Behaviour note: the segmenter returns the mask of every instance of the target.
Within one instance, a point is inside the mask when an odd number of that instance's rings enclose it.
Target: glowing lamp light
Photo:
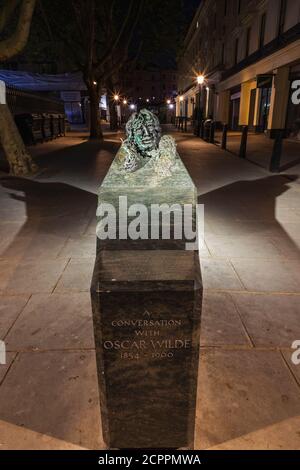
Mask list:
[[[169,105],[171,104],[171,100],[169,98],[167,101],[168,106]]]
[[[117,101],[119,101],[119,95],[115,94],[114,96],[114,100]]]
[[[173,109],[174,107],[174,106],[171,102],[169,105],[169,109]]]
[[[135,105],[133,104],[131,104],[130,107],[130,109],[134,110],[135,109]]]
[[[97,85],[97,82],[95,81],[92,82],[94,83],[92,84]]]
[[[180,96],[179,99],[181,102],[184,100],[183,96]]]
[[[198,75],[197,78],[197,82],[200,86],[201,85],[204,83],[205,79],[204,75],[200,74],[202,75]]]
[[[127,105],[127,100],[125,98],[123,101],[124,106],[125,105]]]
[[[147,97],[146,102],[149,103],[149,99]]]

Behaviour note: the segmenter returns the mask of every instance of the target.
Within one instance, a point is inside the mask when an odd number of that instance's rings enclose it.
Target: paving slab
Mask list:
[[[70,443],[66,441],[60,440],[47,435],[32,431],[21,426],[17,426],[0,420],[0,450],[85,450],[85,448]]]
[[[209,450],[299,450],[300,446],[300,416],[287,419],[275,424],[244,435],[236,439],[233,439],[219,445],[210,448]]]
[[[86,235],[76,238],[69,238],[62,249],[61,249],[59,253],[59,257],[72,258],[95,258],[96,254],[96,234],[92,235]]]
[[[285,258],[288,258],[300,260],[300,232],[297,237],[293,238],[287,237],[272,237],[272,242]]]
[[[279,423],[285,420],[296,417],[300,414],[300,390],[282,358],[280,352],[274,351],[262,351],[253,349],[239,350],[211,349],[213,350],[201,350],[198,389],[198,399],[196,425],[196,449],[205,449],[228,441]]]
[[[26,236],[34,234],[48,234],[52,235],[69,237],[73,236],[78,236],[82,235],[85,231],[89,222],[89,218],[86,216],[79,217],[75,217],[71,215],[60,216],[55,214],[54,216],[50,216],[36,217],[30,219],[30,221],[22,226],[22,231],[18,234],[21,236]]]
[[[300,387],[300,364],[295,364],[293,361],[293,354],[297,353],[296,355],[298,361],[300,357],[299,348],[299,346],[297,350],[293,349],[288,350],[288,349],[283,350],[281,351],[284,358],[287,364],[294,376]],[[300,335],[298,335],[296,339],[300,341]]]
[[[270,294],[238,293],[231,293],[231,296],[238,309],[244,324],[255,346],[260,347],[286,347],[290,348],[294,340],[300,337],[300,295]]]
[[[238,314],[235,306],[229,294],[218,292],[204,292],[201,326],[201,346],[207,346],[230,345],[240,345],[251,346],[250,342]]]
[[[0,339],[3,339],[13,324],[16,320],[22,310],[25,306],[30,296],[10,296],[0,295]]]
[[[206,238],[206,242],[212,256],[228,258],[250,258],[254,259],[258,258],[267,259],[272,259],[275,257],[282,257],[283,253],[276,246],[270,238],[255,236],[215,236],[211,235]]]
[[[0,386],[5,379],[5,377],[14,360],[16,356],[16,353],[12,352],[6,352],[6,364],[0,364]]]
[[[15,260],[11,261],[5,260],[0,260],[0,292],[7,294],[23,294],[45,292],[52,292],[68,261],[64,259],[56,260],[52,260],[42,259],[44,260],[28,261],[19,262]]]
[[[205,258],[203,257],[200,259],[201,263],[201,269],[202,275],[203,285],[205,289],[216,289],[243,290],[244,288],[237,275],[230,264],[227,260],[212,258]]]
[[[66,268],[55,289],[55,292],[78,292],[89,291],[91,283],[93,269],[95,260],[92,258],[86,258],[84,259],[71,259]]]
[[[12,351],[64,349],[75,349],[94,348],[93,328],[92,321],[90,298],[89,293],[74,293],[70,294],[37,294],[33,295],[11,330],[5,339],[7,348]]]
[[[40,258],[42,263],[44,259],[55,259],[62,249],[66,242],[67,238],[66,236],[53,235],[40,233],[35,233],[35,234],[23,236],[18,235],[5,250],[0,250],[0,258],[5,259],[9,258],[21,260],[37,259]]]
[[[299,292],[300,280],[300,275],[299,262],[296,260],[276,259],[270,260],[252,259],[232,259],[231,261],[234,268],[248,291],[254,291],[294,292]]]
[[[0,419],[17,426],[77,445],[93,449],[100,449],[104,447],[101,433],[95,355],[94,351],[80,351],[72,352],[52,351],[50,352],[31,352],[19,354],[0,388]]]

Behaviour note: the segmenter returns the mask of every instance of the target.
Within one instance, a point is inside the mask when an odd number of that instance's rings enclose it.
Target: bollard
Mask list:
[[[214,144],[214,140],[215,128],[215,124],[212,120],[210,127],[209,138],[209,143],[210,143]]]
[[[224,124],[223,126],[222,139],[221,148],[225,150],[226,150],[227,146],[227,138],[228,124]]]
[[[240,158],[246,158],[247,139],[248,133],[248,127],[246,124],[244,127],[243,125],[241,140],[239,155]]]
[[[270,172],[279,172],[280,170],[280,166],[282,150],[282,146],[284,134],[284,131],[279,131],[274,141],[271,159],[269,168]]]
[[[208,142],[209,142],[210,131],[211,123],[207,123],[205,124],[204,125],[204,140]]]
[[[200,136],[203,140],[204,138],[204,122],[206,121],[202,120],[200,126]]]
[[[193,121],[192,124],[193,128],[193,132],[195,136],[198,136],[199,135],[198,130],[198,121]]]

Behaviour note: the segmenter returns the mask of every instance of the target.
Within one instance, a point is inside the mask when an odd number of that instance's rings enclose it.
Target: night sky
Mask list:
[[[176,23],[172,23],[174,28],[177,33],[178,47],[172,50],[169,45],[164,47],[164,43],[159,44],[159,51],[147,57],[146,63],[142,61],[142,64],[139,60],[138,62],[142,68],[146,68],[154,66],[160,69],[177,69],[176,58],[181,44],[186,34],[197,9],[202,1],[200,0],[181,0],[181,9],[177,19]],[[172,16],[170,14],[170,21],[174,21]],[[142,51],[141,58],[143,58],[143,49]]]

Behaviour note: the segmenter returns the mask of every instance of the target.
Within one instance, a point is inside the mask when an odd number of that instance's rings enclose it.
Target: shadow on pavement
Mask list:
[[[258,235],[271,237],[273,236],[286,238],[289,245],[297,251],[297,247],[276,218],[276,200],[287,191],[290,190],[289,184],[298,179],[294,174],[287,177],[280,175],[275,175],[255,180],[247,180],[235,182],[199,196],[198,202],[205,205],[205,213],[208,223],[216,221],[224,222],[227,228],[232,224],[233,233],[244,227],[243,235]]]

